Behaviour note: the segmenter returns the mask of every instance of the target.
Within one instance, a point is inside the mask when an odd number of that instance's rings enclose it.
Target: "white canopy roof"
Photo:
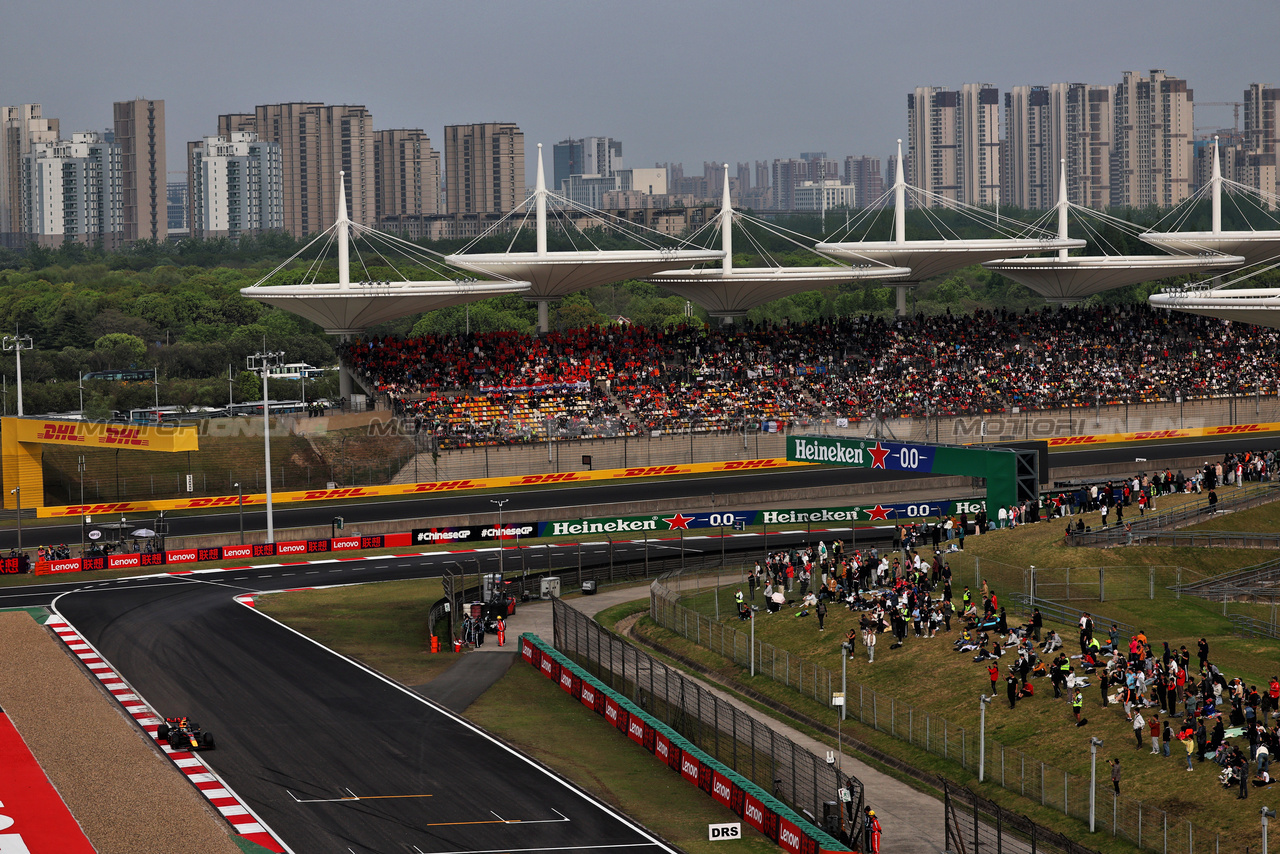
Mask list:
[[[1226,320],[1280,329],[1280,289],[1240,289],[1173,292],[1156,294],[1149,297],[1149,303],[1154,307],[1163,308],[1215,317]]]
[[[1020,283],[1050,300],[1060,302],[1080,300],[1097,293],[1133,284],[1190,273],[1230,269],[1241,265],[1244,260],[1241,256],[1195,255],[1191,256],[1085,256],[1018,258],[985,262],[984,266]]]
[[[396,318],[512,293],[524,293],[530,288],[526,282],[463,282],[448,281],[356,283],[344,286],[339,284],[310,284],[275,286],[254,286],[241,289],[242,295],[296,314],[314,322],[331,334],[346,334],[360,331]]]
[[[1238,266],[1262,263],[1280,257],[1280,230],[1261,231],[1146,232],[1139,236],[1143,241],[1170,251],[1197,253],[1213,251],[1229,255],[1241,256],[1243,260]]]
[[[910,268],[910,280],[918,282],[942,275],[958,268],[988,261],[1036,253],[1085,247],[1087,241],[1075,239],[1042,238],[994,238],[965,240],[954,239],[829,243],[820,243],[815,247],[817,251],[850,259],[874,261],[893,266]]]
[[[628,279],[639,279],[680,264],[695,264],[721,260],[722,251],[694,249],[647,250],[613,250],[493,253],[483,254],[456,254],[445,257],[447,263],[494,276],[529,282],[531,286],[521,296],[530,301],[555,299],[579,291]]]
[[[841,267],[734,267],[728,272],[716,268],[703,269],[669,270],[644,277],[646,281],[672,291],[706,308],[712,317],[743,316],[752,308],[783,297],[849,281],[888,278],[900,278],[911,273],[906,269],[880,266],[855,268]]]

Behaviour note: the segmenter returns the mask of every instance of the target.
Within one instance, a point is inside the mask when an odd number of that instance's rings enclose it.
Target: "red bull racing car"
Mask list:
[[[164,740],[175,750],[189,751],[214,749],[216,744],[213,734],[202,729],[199,724],[186,717],[168,717],[157,729],[157,738]]]

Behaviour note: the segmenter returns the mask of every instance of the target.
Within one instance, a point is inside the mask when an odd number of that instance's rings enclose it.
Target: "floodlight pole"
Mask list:
[[[25,350],[33,349],[34,345],[31,336],[22,336],[15,331],[15,336],[4,336],[0,345],[6,351],[11,351],[15,352],[17,387],[17,414],[20,418],[24,415],[22,389],[21,352]]]
[[[1089,796],[1089,830],[1091,833],[1095,832],[1096,779],[1096,760],[1097,748],[1103,744],[1102,740],[1095,737],[1090,737],[1091,765],[1091,778]]]
[[[22,541],[22,520],[21,493],[20,487],[14,487],[11,491],[16,500],[17,522],[17,545],[20,558],[23,552]]]
[[[244,527],[243,502],[243,491],[241,483],[237,482],[234,485],[237,490],[238,496],[237,504],[239,513],[240,544],[243,545],[245,541]]]
[[[265,351],[248,356],[246,360],[249,371],[259,371],[262,377],[263,395],[262,403],[263,409],[265,478],[267,542],[274,542],[274,536],[270,442],[270,426],[268,380],[270,368],[283,363],[284,353],[280,351],[273,352]]]
[[[983,783],[985,770],[985,717],[986,707],[995,696],[989,697],[984,694],[980,696],[980,734],[978,768],[978,781]]]
[[[510,499],[491,499],[490,502],[498,506],[499,520],[498,536],[499,544],[499,573],[504,574],[504,554],[503,556],[504,548],[503,542],[504,538],[503,520],[503,508],[506,503],[509,503]]]

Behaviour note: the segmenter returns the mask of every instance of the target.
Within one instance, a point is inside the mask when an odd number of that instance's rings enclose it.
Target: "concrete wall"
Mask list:
[[[586,440],[530,445],[465,449],[441,452],[435,461],[429,453],[420,455],[397,474],[393,482],[402,483],[588,470],[581,457],[590,454],[594,469],[635,467],[745,459],[785,457],[785,435],[750,432],[745,437],[740,433],[688,434],[639,438]],[[1174,403],[1108,406],[1084,409],[1002,413],[989,415],[885,420],[882,436],[902,441],[954,444],[1048,438],[1071,435],[1116,433],[1280,421],[1280,399],[1273,396]],[[793,432],[851,436],[869,436],[875,427],[869,420],[838,428],[832,421],[793,426]]]

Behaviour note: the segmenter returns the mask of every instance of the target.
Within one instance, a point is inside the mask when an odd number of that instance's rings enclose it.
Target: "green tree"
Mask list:
[[[126,333],[109,333],[98,338],[94,343],[95,358],[102,367],[128,368],[137,366],[146,356],[147,348],[146,342],[137,336]]]

